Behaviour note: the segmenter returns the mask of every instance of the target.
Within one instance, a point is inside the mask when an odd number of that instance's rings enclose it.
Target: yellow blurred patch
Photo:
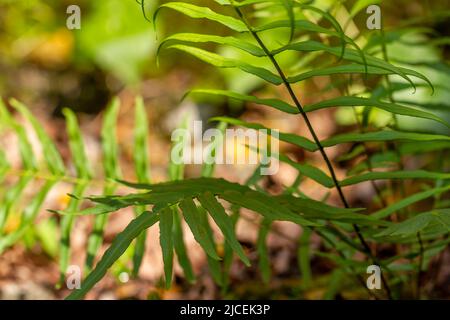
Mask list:
[[[11,214],[8,219],[5,225],[5,230],[4,228],[6,234],[13,232],[19,228],[20,224],[20,216],[17,214]]]
[[[60,204],[63,208],[67,207],[70,201],[71,197],[66,194],[63,194],[59,195],[57,199],[59,205]]]
[[[305,299],[310,300],[318,300],[322,299],[326,291],[324,288],[319,288],[317,289],[312,289],[305,292],[304,291],[304,295]]]
[[[225,248],[223,244],[224,243],[218,243],[216,246],[217,253],[219,257],[224,257],[225,253]]]
[[[230,139],[230,141],[226,141],[227,144],[226,149],[226,155],[228,159],[228,161],[234,164],[237,164],[240,158],[244,158],[246,162],[250,159],[250,154],[252,154],[256,152],[250,148],[246,143],[248,143],[248,141],[243,141],[244,143],[241,141]]]
[[[30,54],[30,58],[34,61],[46,66],[50,67],[56,65],[60,65],[67,64],[70,60],[73,49],[74,43],[73,34],[69,30],[65,29],[61,29],[43,38],[41,42],[34,48]]]

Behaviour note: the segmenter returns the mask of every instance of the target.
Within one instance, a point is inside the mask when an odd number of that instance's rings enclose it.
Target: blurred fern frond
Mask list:
[[[385,298],[401,297],[415,283],[420,287],[422,273],[436,256],[449,246],[450,214],[446,197],[449,192],[448,151],[450,143],[448,118],[424,103],[395,99],[398,94],[409,96],[415,91],[429,94],[440,89],[411,62],[395,64],[386,52],[391,40],[401,36],[395,31],[369,36],[348,36],[342,24],[347,22],[335,18],[333,5],[326,10],[301,1],[247,0],[240,1],[216,0],[215,6],[205,7],[186,2],[165,2],[154,12],[153,24],[166,9],[194,19],[203,19],[226,28],[225,34],[176,33],[161,41],[158,56],[166,49],[176,50],[220,69],[233,70],[249,77],[262,86],[274,86],[284,93],[270,98],[260,98],[254,93],[228,89],[195,89],[189,95],[213,96],[266,106],[285,113],[294,121],[301,121],[308,130],[309,138],[280,130],[279,139],[297,149],[318,154],[324,165],[295,160],[283,152],[274,156],[298,173],[295,182],[276,195],[267,192],[258,184],[263,178],[257,170],[244,185],[213,177],[213,166],[203,168],[201,178],[185,179],[183,166],[171,163],[169,167],[170,182],[152,184],[149,176],[147,126],[142,100],[137,100],[134,160],[137,183],[123,181],[118,161],[118,152],[115,129],[119,104],[115,99],[105,114],[102,133],[103,167],[108,180],[101,195],[84,197],[85,189],[92,177],[75,116],[69,110],[65,111],[72,158],[76,171],[76,178],[66,177],[67,169],[54,144],[26,107],[16,101],[11,103],[34,128],[44,152],[46,183],[23,212],[20,227],[11,233],[5,233],[4,228],[12,207],[32,179],[42,175],[25,131],[1,104],[0,111],[1,120],[18,138],[24,173],[14,185],[5,192],[3,204],[0,208],[0,246],[2,250],[14,244],[33,223],[46,196],[58,181],[68,180],[75,184],[67,209],[56,212],[61,215],[62,244],[60,253],[61,281],[70,256],[70,236],[73,223],[78,215],[92,215],[96,218],[89,242],[86,269],[89,273],[79,289],[72,292],[68,299],[82,299],[135,240],[134,272],[137,276],[144,252],[146,230],[158,223],[167,289],[171,285],[175,253],[188,281],[196,280],[184,242],[182,226],[185,222],[204,251],[213,280],[225,289],[228,284],[227,274],[234,254],[247,266],[252,262],[236,235],[235,225],[241,217],[240,207],[259,214],[261,221],[256,247],[261,275],[266,283],[272,275],[267,240],[274,221],[286,221],[301,226],[304,231],[298,240],[298,266],[307,288],[315,278],[311,268],[311,256],[316,255],[332,261],[336,267],[332,275],[333,283],[323,297],[334,297],[344,279],[354,279],[367,289],[363,278],[367,265],[374,264],[381,266]],[[352,127],[321,140],[309,116],[320,110],[352,111]],[[136,216],[114,240],[99,262],[94,266],[109,214],[128,207],[134,208]],[[320,93],[331,91],[334,96],[304,105],[300,83],[325,76],[330,82]],[[344,206],[338,207],[327,203],[327,196],[320,200],[311,199],[302,190],[302,182],[306,178],[337,195]],[[350,188],[368,182],[373,190],[374,203],[366,208],[354,208],[349,196]],[[215,117],[221,129],[228,125],[257,129],[269,129],[262,125],[228,117]],[[345,175],[338,175],[335,161],[328,155],[328,149],[339,145],[344,150],[336,161],[351,163]],[[439,130],[406,130],[398,119],[404,119],[431,124]],[[349,10],[340,2],[336,6],[351,18],[361,11],[367,1],[358,1]],[[225,239],[224,252],[218,252],[210,221],[215,223]],[[310,251],[311,234],[319,235],[326,249]],[[5,155],[0,152],[0,178],[12,170]],[[118,183],[136,191],[125,195],[114,195]],[[83,210],[78,209],[83,197],[95,205]],[[375,114],[387,115],[388,120],[381,124],[373,119]],[[405,167],[405,160],[413,156],[421,160]],[[381,251],[386,245],[395,249],[386,254]],[[417,298],[421,297],[420,289],[416,289]],[[369,290],[368,294],[380,298]]]

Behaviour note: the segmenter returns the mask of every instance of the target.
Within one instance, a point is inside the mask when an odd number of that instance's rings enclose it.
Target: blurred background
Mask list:
[[[256,106],[218,99],[204,98],[182,100],[184,93],[195,87],[228,88],[247,93],[269,94],[278,89],[267,88],[257,79],[232,70],[218,70],[184,54],[168,50],[161,50],[158,65],[156,55],[159,41],[166,35],[181,31],[192,32],[216,28],[214,33],[227,32],[211,22],[188,18],[168,9],[160,14],[156,28],[144,18],[140,5],[134,0],[89,1],[85,0],[0,0],[0,97],[4,99],[15,98],[25,103],[57,143],[62,154],[69,158],[62,108],[69,107],[77,113],[87,143],[88,153],[97,171],[101,169],[99,134],[102,112],[114,96],[121,99],[118,134],[125,179],[134,180],[132,167],[133,101],[137,95],[143,96],[150,123],[150,148],[153,182],[166,181],[170,146],[170,135],[187,113],[193,114],[194,118],[204,120],[216,115],[231,115],[299,134],[307,132],[300,122],[293,122],[285,114]],[[385,27],[413,26],[417,30],[397,36],[402,39],[389,45],[390,62],[407,65],[427,75],[436,86],[436,93],[431,97],[428,89],[419,88],[413,97],[410,89],[396,93],[396,100],[433,106],[436,113],[450,119],[449,18],[449,0],[397,0],[383,2],[382,14]],[[40,240],[38,246],[18,244],[0,256],[0,298],[61,298],[66,294],[53,288],[58,276],[56,259],[58,238],[55,221],[44,216],[38,220],[34,236]],[[236,265],[232,271],[235,288],[232,298],[293,298],[321,298],[330,278],[319,278],[323,283],[314,290],[298,293],[295,255],[297,236],[301,232],[295,226],[281,224],[277,227],[281,234],[269,237],[273,257],[274,281],[262,290],[255,270]],[[157,231],[152,232],[140,279],[121,283],[118,276],[127,268],[125,260],[117,265],[110,276],[90,294],[89,298],[213,298],[220,295],[208,275],[200,279],[196,285],[190,286],[180,278],[169,292],[163,290],[159,282],[163,274]],[[346,111],[333,112],[325,111],[312,115],[312,121],[319,129],[321,138],[355,125],[354,116]],[[316,93],[330,85],[325,79],[314,79],[297,87],[306,104],[316,101],[322,97]],[[77,224],[74,237],[74,262],[83,261],[85,238],[90,223],[88,219]],[[232,167],[217,167],[217,175],[235,181],[244,182],[255,169],[248,166]],[[283,166],[279,174],[267,180],[267,188],[276,190],[293,182],[294,175],[291,168]],[[44,208],[62,208],[67,202],[68,186],[62,186],[51,193],[45,203]],[[371,34],[365,27],[367,15],[363,9],[352,18],[347,30],[348,35]],[[445,128],[423,121],[402,119],[401,128],[424,131],[437,131],[448,134]],[[106,232],[107,242],[126,225],[133,213],[113,216]],[[67,7],[74,4],[81,8],[81,30],[67,30]],[[244,244],[253,252],[256,235],[255,224],[243,222],[239,227]],[[206,274],[204,258],[199,247],[190,239],[194,268]],[[363,188],[352,195],[352,203],[370,203],[373,193]],[[304,188],[311,197],[320,198],[327,195],[312,183]],[[321,162],[312,155],[306,155],[300,150],[286,150],[299,159],[310,157],[312,163]],[[315,265],[316,272],[326,274],[332,266],[320,260]],[[145,7],[149,18],[156,6],[165,1],[147,1]],[[314,2],[326,9],[338,1],[321,0]],[[15,149],[14,142],[2,140],[4,150]],[[199,175],[199,168],[189,167],[187,177]],[[298,63],[293,55],[282,62],[287,65]],[[385,115],[381,113],[372,121],[382,123]],[[340,150],[331,148],[329,153],[335,158]],[[341,1],[349,9],[356,1]],[[201,0],[194,3],[209,5],[214,1]],[[9,223],[9,228],[14,229],[14,218]],[[346,17],[352,14],[339,11]],[[280,39],[287,35],[280,32]],[[305,68],[299,63],[298,70]],[[325,96],[334,95],[328,91]]]

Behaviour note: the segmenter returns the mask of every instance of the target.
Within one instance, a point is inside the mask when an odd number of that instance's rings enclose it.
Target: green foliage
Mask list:
[[[301,226],[303,231],[299,240],[298,263],[305,288],[312,285],[315,277],[310,264],[314,254],[330,260],[337,266],[325,298],[332,298],[340,290],[344,277],[361,281],[366,265],[376,264],[382,267],[384,297],[401,296],[411,283],[414,270],[419,270],[448,245],[449,221],[448,203],[441,200],[449,189],[450,174],[445,169],[448,163],[436,162],[432,155],[448,160],[449,136],[421,130],[406,131],[399,127],[397,117],[431,120],[437,125],[449,128],[448,121],[435,112],[413,104],[396,101],[392,94],[406,89],[412,92],[417,87],[432,93],[433,86],[428,78],[412,68],[391,64],[386,55],[379,54],[396,31],[366,40],[366,47],[348,36],[332,13],[299,1],[248,0],[244,1],[215,1],[221,11],[184,2],[167,2],[156,9],[153,18],[154,24],[162,12],[169,9],[191,18],[208,20],[226,27],[230,34],[179,33],[162,40],[157,54],[162,54],[164,48],[181,51],[215,67],[238,70],[268,85],[283,86],[291,99],[276,97],[263,99],[231,90],[205,89],[190,91],[192,95],[214,95],[262,105],[287,113],[295,121],[304,121],[313,139],[280,131],[279,139],[297,148],[318,153],[325,163],[326,171],[309,163],[295,161],[285,154],[277,155],[280,160],[298,171],[296,182],[278,195],[269,194],[257,184],[262,178],[257,172],[244,186],[212,177],[213,167],[204,168],[202,178],[185,179],[183,166],[171,163],[169,170],[170,181],[152,185],[149,176],[147,125],[142,99],[136,101],[136,114],[134,160],[137,182],[133,183],[121,180],[115,129],[119,107],[118,99],[112,102],[105,114],[102,131],[103,165],[106,182],[102,195],[85,197],[96,205],[80,211],[79,205],[92,175],[85,156],[81,134],[73,114],[66,109],[69,142],[76,173],[73,195],[66,209],[61,211],[61,232],[60,265],[63,279],[69,258],[71,228],[78,215],[95,215],[94,229],[89,239],[86,268],[89,273],[79,289],[72,292],[68,299],[82,299],[135,240],[134,273],[137,277],[145,248],[145,231],[159,221],[160,241],[164,264],[165,283],[167,288],[171,286],[175,253],[187,279],[194,282],[195,277],[183,240],[182,222],[186,222],[194,237],[205,252],[212,278],[226,291],[229,280],[227,274],[234,254],[247,266],[252,262],[239,241],[235,229],[241,207],[259,214],[262,221],[256,245],[262,279],[270,282],[271,270],[267,238],[273,221],[286,221]],[[1,238],[1,250],[13,244],[34,221],[46,195],[56,181],[67,180],[66,169],[56,148],[41,126],[21,103],[13,101],[12,105],[31,123],[45,151],[45,162],[49,175],[47,187],[42,189],[23,212],[21,226],[17,231]],[[19,126],[4,106],[0,104],[0,114],[5,125],[18,136],[24,173],[16,184],[5,193],[0,213],[0,236],[13,205],[28,183],[37,175],[38,169],[31,147],[23,128]],[[356,130],[335,135],[320,141],[308,116],[319,109],[350,109],[355,112]],[[301,104],[295,84],[319,76],[328,76],[332,82],[332,87],[346,95],[308,105]],[[136,217],[115,239],[94,268],[94,262],[103,239],[103,231],[110,213],[129,207],[135,208]],[[360,209],[351,207],[346,197],[347,187],[370,181],[381,207]],[[301,179],[311,179],[327,189],[335,189],[345,207],[337,207],[306,197],[300,189]],[[353,145],[340,156],[347,161],[358,159],[365,164],[355,172],[339,179],[326,148],[345,144]],[[403,243],[408,251],[382,256],[372,250],[370,245],[381,245],[391,243]],[[261,129],[262,125],[225,117],[217,117],[219,128],[224,129],[226,124]],[[380,153],[392,150],[395,166],[386,166],[368,151],[370,147]],[[219,252],[210,224],[213,220],[225,239],[224,252]],[[313,233],[320,236],[327,248],[326,252],[312,251],[309,245]],[[406,170],[403,161],[411,153],[423,159],[421,167]],[[282,57],[289,54],[309,60],[308,67],[292,65]],[[381,111],[390,115],[386,125],[374,124],[370,116]],[[378,1],[357,1],[350,11],[351,18],[367,5]],[[118,183],[137,191],[124,195],[113,195]],[[271,42],[267,40],[280,28],[287,41]],[[10,170],[5,158],[0,154],[0,178]],[[425,211],[414,204],[433,197]],[[237,51],[237,55],[227,56],[215,46]],[[405,194],[405,184],[412,180],[416,187]],[[257,13],[272,9],[278,13],[268,17]],[[359,82],[359,94],[349,94],[356,91],[353,82]],[[390,184],[375,184],[379,180],[388,180]],[[410,258],[410,263],[402,265],[406,256]],[[146,13],[144,1],[138,1]],[[354,259],[357,254],[366,260]],[[332,45],[337,40],[340,46]]]
[[[149,66],[149,58],[151,58],[155,49],[154,42],[148,41],[155,36],[152,33],[151,27],[142,17],[140,11],[132,1],[113,0],[106,3],[94,2],[89,5],[89,11],[83,14],[82,29],[75,33],[77,46],[76,51],[77,54],[76,59],[82,62],[88,61],[94,63],[112,74],[125,83],[135,83],[140,80],[143,74]]]

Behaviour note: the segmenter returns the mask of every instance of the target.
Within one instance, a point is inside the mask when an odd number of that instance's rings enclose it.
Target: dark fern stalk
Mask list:
[[[298,98],[294,92],[283,71],[275,58],[265,45],[261,38],[259,36],[253,29],[241,10],[237,7],[233,5],[234,8],[237,14],[247,27],[249,31],[276,69],[296,107],[297,107],[305,122],[315,142],[318,147],[322,157],[325,162],[330,173],[334,184],[337,190],[341,200],[345,207],[346,208],[350,208],[349,204],[338,181],[335,171],[320,141],[311,123]],[[373,255],[370,247],[362,234],[358,225],[353,223],[353,227],[363,247],[365,252],[372,260],[377,265],[381,265],[377,258]],[[388,297],[390,299],[392,299],[391,291],[388,283],[382,272],[381,278]],[[234,4],[234,0],[230,1]]]

